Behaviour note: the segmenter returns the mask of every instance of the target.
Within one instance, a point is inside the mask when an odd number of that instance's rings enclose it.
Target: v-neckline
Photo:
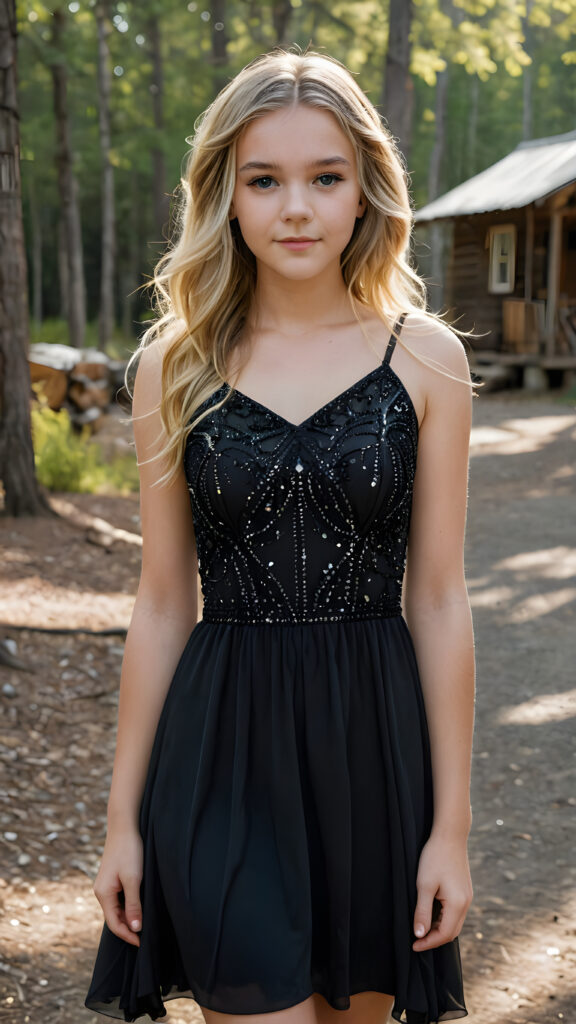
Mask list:
[[[300,422],[296,423],[287,419],[279,413],[239,389],[232,387],[226,380],[223,385],[231,388],[232,393],[264,411],[295,431],[302,428],[331,406],[383,370],[389,372],[400,386],[408,402],[415,420],[417,429],[420,426],[413,401],[403,382],[393,369],[388,361],[382,361],[381,363],[329,400]]]

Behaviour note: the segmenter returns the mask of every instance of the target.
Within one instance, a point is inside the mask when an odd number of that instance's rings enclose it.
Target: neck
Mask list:
[[[339,266],[336,275],[332,274],[328,281],[325,274],[318,278],[303,280],[291,280],[268,272],[266,267],[263,272],[259,270],[251,321],[252,328],[300,334],[305,330],[320,326],[331,326],[348,321],[354,317],[352,306]]]

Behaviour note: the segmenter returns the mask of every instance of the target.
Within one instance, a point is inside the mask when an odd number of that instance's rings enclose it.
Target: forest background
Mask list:
[[[133,343],[150,313],[150,296],[140,290],[176,226],[178,186],[195,120],[226,82],[250,59],[278,44],[312,46],[343,60],[387,120],[405,155],[415,206],[419,206],[500,159],[521,141],[576,129],[576,3],[572,0],[247,0],[138,0],[79,0],[57,5],[28,0],[17,5],[23,201],[33,341],[60,341],[76,345],[97,344],[120,358]]]

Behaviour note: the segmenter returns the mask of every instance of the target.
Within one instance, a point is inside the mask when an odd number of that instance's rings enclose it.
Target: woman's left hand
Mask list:
[[[412,947],[414,951],[418,952],[438,947],[456,938],[460,932],[473,897],[472,885],[468,860],[466,840],[459,838],[448,838],[431,835],[421,852],[417,878],[418,899],[414,919],[414,933],[418,936]],[[437,900],[438,914],[433,916],[434,900]]]

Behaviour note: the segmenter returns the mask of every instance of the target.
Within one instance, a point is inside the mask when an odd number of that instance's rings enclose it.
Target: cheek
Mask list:
[[[236,211],[238,225],[244,241],[253,253],[264,243],[269,233],[269,229],[267,221],[262,217],[262,209],[255,205],[252,209],[249,203],[244,203],[241,209]]]
[[[326,214],[334,223],[342,224],[355,221],[360,211],[359,202],[359,197],[356,192],[351,190],[345,195],[341,194],[335,197],[330,204],[330,210],[326,209]]]
[[[260,201],[244,202],[238,213],[238,221],[243,234],[246,240],[250,237],[256,242],[266,239],[274,230],[277,219],[277,213],[272,202],[264,202],[260,196]]]
[[[248,195],[244,194],[241,199],[236,205],[236,209],[239,221],[243,223],[247,226],[264,223],[266,219],[266,211],[262,203],[258,202],[258,198],[250,194]]]
[[[355,226],[358,214],[358,210],[355,204],[350,203],[336,211],[332,222],[339,235],[343,236],[346,235],[348,240]]]

